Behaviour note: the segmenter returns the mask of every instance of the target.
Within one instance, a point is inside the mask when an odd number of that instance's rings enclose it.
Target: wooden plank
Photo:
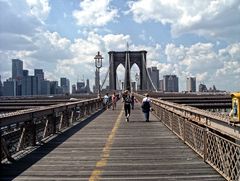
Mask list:
[[[144,122],[144,118],[140,109],[140,105],[136,105],[136,109],[132,111],[130,118],[130,122],[125,122],[124,116],[122,116],[119,125],[115,126],[123,105],[118,104],[116,110],[109,109],[94,119],[88,119],[82,122],[53,139],[41,147],[25,157],[10,165],[3,165],[0,175],[0,180],[14,179],[19,180],[88,180],[93,173],[100,168],[102,169],[99,178],[102,180],[200,180],[208,180],[217,181],[225,180],[219,174],[208,165],[186,145],[180,140],[152,115],[150,117],[150,122]]]

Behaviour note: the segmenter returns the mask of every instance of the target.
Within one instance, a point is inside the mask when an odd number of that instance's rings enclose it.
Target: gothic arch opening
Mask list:
[[[131,88],[131,67],[136,65],[139,69],[139,71],[140,87],[139,85],[140,90],[147,90],[147,80],[146,61],[146,57],[147,51],[143,50],[144,51],[128,51],[118,52],[112,51],[108,52],[109,56],[109,62],[110,66],[109,75],[109,84],[110,90],[116,90],[117,86],[116,77],[117,73],[116,71],[118,66],[121,64],[123,65],[126,71],[125,70],[124,85],[124,89],[128,89]]]

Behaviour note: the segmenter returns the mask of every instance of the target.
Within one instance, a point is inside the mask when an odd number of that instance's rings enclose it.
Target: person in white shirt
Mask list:
[[[149,118],[150,114],[149,113],[151,109],[151,101],[149,97],[148,93],[146,93],[144,98],[143,98],[141,107],[142,109],[143,114],[144,112],[145,121],[148,122],[149,122]]]
[[[103,102],[106,110],[107,108],[108,110],[109,102],[109,98],[108,93],[106,93],[103,98]]]

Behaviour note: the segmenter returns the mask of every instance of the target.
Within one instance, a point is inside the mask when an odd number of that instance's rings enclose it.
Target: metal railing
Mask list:
[[[43,141],[52,136],[71,126],[76,122],[94,113],[103,108],[102,100],[101,98],[92,99],[70,103],[65,103],[49,106],[47,106],[31,109],[2,114],[0,114],[0,131],[1,137],[0,142],[1,146],[0,150],[1,162],[7,158],[8,161],[14,161],[13,155],[28,148],[40,145],[44,142]]]
[[[174,103],[169,102],[156,99],[151,99],[152,101],[153,114],[157,117],[173,132],[198,154],[202,157],[204,161],[210,165],[216,170],[225,178],[232,181],[240,181],[240,127],[239,125],[232,124],[227,121],[222,119],[222,117],[218,117],[215,115],[211,115],[211,112],[204,111],[196,108],[181,105]],[[144,97],[138,94],[134,95],[140,100]]]

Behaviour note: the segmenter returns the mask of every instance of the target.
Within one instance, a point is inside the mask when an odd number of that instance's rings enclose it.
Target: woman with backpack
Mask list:
[[[128,90],[126,90],[123,95],[122,100],[123,103],[124,101],[124,106],[125,114],[126,122],[129,122],[130,113],[131,109],[131,97]]]
[[[145,121],[148,122],[149,122],[149,116],[150,114],[149,113],[151,109],[151,103],[150,105],[151,99],[150,101],[148,93],[146,93],[144,98],[143,98],[141,107],[142,109],[143,114],[144,112]]]

